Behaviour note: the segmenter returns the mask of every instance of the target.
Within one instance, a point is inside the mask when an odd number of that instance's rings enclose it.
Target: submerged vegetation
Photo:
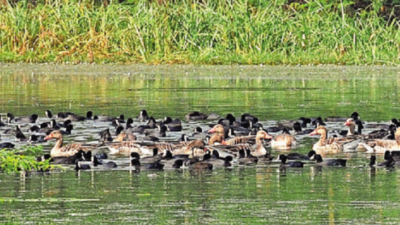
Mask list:
[[[37,146],[33,147],[31,146],[27,146],[20,150],[5,150],[7,149],[0,150],[0,171],[7,173],[25,171],[30,171],[34,170],[39,171],[44,171],[54,167],[54,166],[50,165],[49,160],[41,161],[37,161],[36,157],[43,154],[43,146]]]
[[[396,7],[388,7],[381,1],[367,1],[363,6],[362,1],[334,0],[296,1],[275,0],[267,1],[249,0],[227,1],[205,0],[162,1],[134,0],[123,2],[109,2],[56,0],[43,2],[29,1],[12,2],[5,0],[0,2],[0,62],[68,62],[72,63],[89,62],[106,63],[111,62],[134,63],[233,64],[386,64],[395,65],[399,63],[400,51],[400,27],[396,17]]]

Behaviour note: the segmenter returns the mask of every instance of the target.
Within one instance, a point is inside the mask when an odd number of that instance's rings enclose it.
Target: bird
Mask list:
[[[291,162],[287,163],[286,160],[287,162],[287,156],[283,154],[281,154],[278,156],[278,160],[282,160],[281,161],[280,167],[293,167],[300,168],[304,167],[304,162],[298,161]]]
[[[82,162],[77,159],[75,162],[75,170],[89,170],[91,169],[90,165],[80,163]]]
[[[111,161],[104,163],[105,162],[100,162],[96,156],[94,156],[90,159],[92,160],[92,164],[94,167],[98,167],[96,166],[101,165],[106,168],[117,168],[117,164],[116,163]]]
[[[63,146],[63,136],[61,132],[58,130],[56,130],[47,135],[44,140],[56,139],[56,142],[53,148],[51,149],[50,154],[52,157],[65,156],[72,156],[80,150],[88,150],[87,148],[83,148],[81,144],[70,144]]]

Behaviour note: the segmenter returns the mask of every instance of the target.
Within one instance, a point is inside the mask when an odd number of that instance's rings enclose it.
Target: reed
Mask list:
[[[322,0],[307,7],[294,4],[283,8],[285,1],[281,0],[261,1],[236,0],[219,1],[215,0],[203,1],[185,0],[171,2],[137,0],[129,4],[111,4],[105,7],[92,1],[56,0],[30,7],[25,0],[15,5],[7,4],[0,4],[0,62],[33,62],[108,63],[112,62],[127,63],[145,63],[158,64],[162,63],[199,64],[365,64],[388,64],[395,65],[399,64],[400,48],[400,34],[399,23],[394,20],[387,21],[378,16],[378,11],[348,12],[347,1],[334,7]]]

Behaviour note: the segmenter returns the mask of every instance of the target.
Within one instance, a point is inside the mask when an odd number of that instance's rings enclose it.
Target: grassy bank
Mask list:
[[[374,2],[374,10],[365,10],[350,12],[346,1],[342,4],[327,4],[325,0],[314,1],[313,5],[307,7],[297,4],[285,5],[286,1],[281,0],[261,1],[263,2],[242,0],[234,1],[179,1],[161,4],[157,1],[139,1],[129,4],[111,4],[106,7],[85,1],[79,4],[75,1],[59,0],[29,7],[24,1],[14,5],[4,3],[0,5],[0,62],[66,62],[77,63],[82,62],[165,63],[224,64],[238,63],[243,64],[381,64],[399,64],[400,36],[399,24],[393,20],[386,20],[378,16],[379,2]]]

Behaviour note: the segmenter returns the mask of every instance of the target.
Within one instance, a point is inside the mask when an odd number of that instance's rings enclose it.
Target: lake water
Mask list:
[[[194,173],[187,171],[143,171],[135,173],[122,166],[118,170],[106,171],[99,169],[77,172],[70,167],[64,172],[57,171],[42,175],[32,174],[25,177],[0,173],[0,223],[84,223],[211,224],[332,224],[341,223],[364,224],[399,224],[398,212],[400,208],[399,169],[371,169],[365,166],[368,162],[366,154],[357,152],[349,154],[340,154],[334,157],[345,157],[349,159],[347,168],[319,168],[311,165],[301,169],[279,170],[277,166],[235,167],[231,169],[216,169],[210,172]],[[16,117],[36,113],[43,117],[46,109],[54,111],[72,111],[81,115],[91,109],[97,114],[116,116],[123,113],[127,117],[134,117],[143,108],[158,119],[169,116],[183,119],[186,113],[195,110],[207,113],[214,112],[222,116],[232,112],[236,117],[247,111],[259,117],[264,124],[271,125],[282,119],[296,119],[301,116],[348,116],[354,111],[358,111],[365,122],[387,122],[393,117],[398,118],[400,77],[398,68],[378,67],[309,67],[215,66],[80,65],[76,66],[0,64],[0,113],[13,112]],[[85,134],[85,128],[94,124],[86,122],[77,124],[75,135],[66,140],[74,141],[77,136],[87,135],[86,140],[92,140],[98,137]],[[317,140],[306,137],[300,139],[300,146],[292,151],[306,153]],[[44,145],[48,151],[54,142]],[[127,159],[116,157],[115,161],[122,162]],[[191,124],[184,124],[188,132]],[[3,140],[9,137],[2,135]],[[378,161],[384,160],[379,156]]]

